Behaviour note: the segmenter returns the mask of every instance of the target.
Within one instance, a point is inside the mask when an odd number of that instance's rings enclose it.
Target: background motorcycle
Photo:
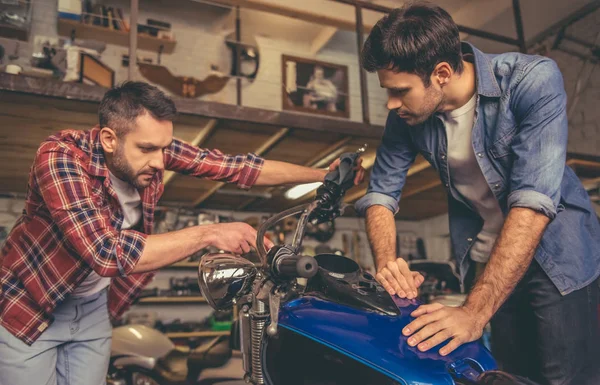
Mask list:
[[[155,329],[142,325],[131,324],[114,328],[111,349],[111,356],[107,380],[107,385],[209,385],[219,382],[235,380],[231,378],[225,378],[197,381],[203,369],[223,366],[231,357],[232,353],[228,336],[217,337],[198,346],[194,345],[187,347],[176,347],[166,335]]]

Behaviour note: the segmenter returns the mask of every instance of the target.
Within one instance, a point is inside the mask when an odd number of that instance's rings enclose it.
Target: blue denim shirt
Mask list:
[[[473,55],[477,82],[477,98],[476,119],[472,133],[472,144],[477,161],[488,184],[499,203],[505,216],[512,207],[526,207],[542,213],[552,219],[534,256],[563,296],[587,285],[600,275],[600,226],[588,196],[577,176],[565,163],[568,125],[566,113],[566,95],[560,70],[551,59],[517,53],[486,55],[468,43],[463,43],[463,53]],[[356,203],[357,210],[363,214],[371,205],[381,205],[396,213],[408,170],[418,153],[422,154],[439,173],[442,182],[447,188],[449,204],[449,220],[452,250],[463,281],[470,264],[469,249],[484,223],[479,215],[470,209],[453,186],[446,155],[447,141],[444,125],[435,114],[418,126],[409,126],[392,110],[388,116],[381,144],[378,149],[367,194]]]

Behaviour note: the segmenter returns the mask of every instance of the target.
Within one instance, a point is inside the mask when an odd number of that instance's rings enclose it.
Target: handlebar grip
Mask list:
[[[279,276],[309,278],[313,277],[318,271],[318,263],[314,258],[307,256],[292,255],[294,256],[287,256],[279,258],[276,263],[275,269]]]
[[[359,156],[359,153],[345,153],[340,156],[340,163],[337,169],[328,173],[325,178],[325,181],[329,181],[342,188],[347,189],[353,185],[353,180],[355,176],[356,172],[353,170],[355,163]]]

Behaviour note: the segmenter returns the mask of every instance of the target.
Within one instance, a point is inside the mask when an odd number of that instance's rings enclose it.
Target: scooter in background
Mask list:
[[[197,381],[203,369],[221,367],[228,362],[232,354],[228,336],[219,336],[199,345],[187,347],[178,347],[164,334],[148,326],[131,324],[114,328],[113,333],[110,363],[107,379],[107,385],[209,385],[236,379],[228,378],[214,379]]]

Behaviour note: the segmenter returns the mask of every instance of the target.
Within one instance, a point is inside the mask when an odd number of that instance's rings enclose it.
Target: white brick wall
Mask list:
[[[141,3],[138,19],[140,23],[144,23],[148,17],[170,22],[177,41],[174,52],[162,55],[161,64],[167,67],[174,75],[191,76],[202,79],[208,75],[211,64],[217,64],[222,72],[228,73],[230,69],[230,50],[224,45],[224,37],[230,31],[215,31],[210,29],[213,20],[226,16],[226,10],[216,7],[208,9],[207,6],[188,1],[154,1]],[[336,49],[333,44],[327,45],[323,51],[315,56],[310,54],[310,44],[261,36],[255,36],[260,51],[261,59],[259,74],[253,83],[243,80],[242,97],[242,105],[273,110],[281,110],[281,54],[309,57],[348,66],[351,121],[362,121],[358,67],[358,61],[354,34],[349,32],[337,32],[341,36],[333,39],[343,43],[342,49]],[[35,4],[33,15],[33,24],[30,42],[37,35],[56,38],[57,0],[37,0]],[[375,75],[369,75],[369,94],[371,101],[371,121],[375,124],[383,124],[387,115],[384,107],[385,93],[380,89]],[[121,66],[121,56],[128,53],[128,48],[109,44],[101,56],[101,60],[115,71],[116,83],[127,80],[128,69]],[[218,94],[205,96],[201,99],[234,104],[236,100],[235,80],[231,79],[224,90]],[[122,8],[127,16],[129,12],[129,1],[123,0],[103,1],[104,4]],[[23,63],[26,65],[33,49],[33,44],[24,44],[21,48]],[[156,64],[157,53],[138,49],[138,58],[152,58]],[[139,74],[136,80],[145,80]]]
[[[24,207],[24,200],[19,198],[0,198],[0,227],[4,227],[8,233],[13,226],[15,222],[21,214]]]
[[[582,67],[583,61],[560,51],[553,51],[548,55],[555,60],[562,71],[569,100],[569,107],[573,101],[577,79],[583,68],[583,89],[576,107],[569,117],[569,136],[568,151],[578,153],[600,156],[600,107],[600,69],[595,65],[588,63],[586,67]],[[567,33],[578,37],[593,44],[600,44],[600,11],[596,11],[568,28]],[[560,45],[586,53],[586,49],[564,40]],[[591,71],[591,77],[587,77]]]

